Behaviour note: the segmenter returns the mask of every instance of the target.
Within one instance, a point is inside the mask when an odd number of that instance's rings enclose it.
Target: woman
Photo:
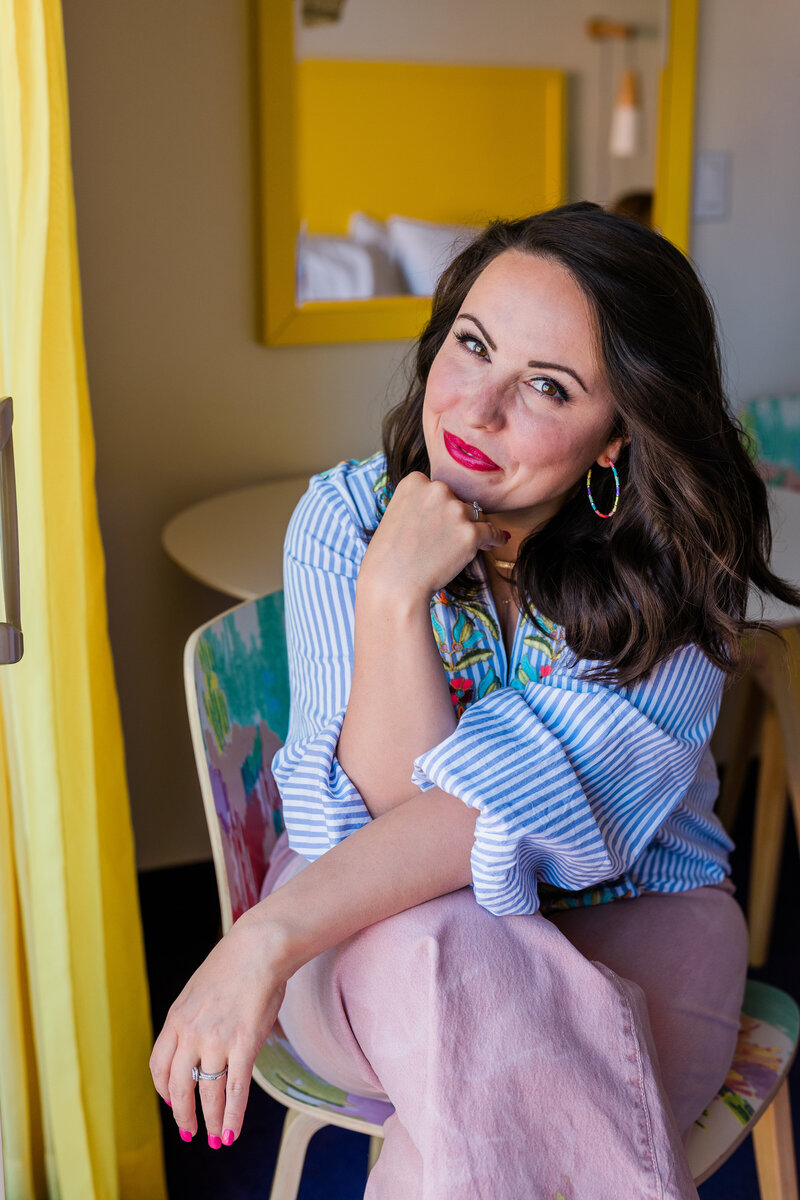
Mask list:
[[[769,532],[765,492],[725,408],[713,320],[706,296],[686,260],[657,233],[583,203],[487,228],[441,278],[406,400],[386,418],[384,456],[342,465],[312,481],[287,534],[285,576],[292,699],[290,734],[274,765],[291,844],[274,855],[260,901],[221,941],[175,1002],[152,1055],[153,1078],[187,1141],[197,1129],[192,1068],[221,1077],[198,1084],[210,1144],[229,1144],[238,1136],[254,1059],[277,1014],[297,1051],[324,1077],[350,1091],[388,1097],[396,1107],[366,1193],[370,1198],[614,1200],[624,1196],[695,1197],[681,1139],[723,1081],[734,1049],[745,970],[745,929],[727,881],[730,842],[712,813],[717,779],[708,749],[726,672],[735,668],[750,584],[796,604],[800,597],[768,570]]]

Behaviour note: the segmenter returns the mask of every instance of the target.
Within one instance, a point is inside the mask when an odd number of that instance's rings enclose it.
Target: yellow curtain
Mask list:
[[[20,528],[22,619],[26,651],[19,665],[0,667],[0,1104],[7,1200],[160,1200],[165,1196],[158,1116],[147,1067],[151,1036],[120,722],[107,632],[103,558],[94,493],[94,448],[85,371],[70,158],[65,58],[60,0],[0,0],[0,394],[12,394]]]

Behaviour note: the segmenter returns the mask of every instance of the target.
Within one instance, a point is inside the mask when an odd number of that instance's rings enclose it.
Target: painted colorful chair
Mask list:
[[[279,592],[233,608],[194,632],[185,646],[184,673],[190,723],[215,865],[224,930],[257,899],[269,857],[282,825],[278,793],[270,771],[271,758],[285,736],[288,723],[288,678],[283,619],[283,595]],[[797,1045],[800,1015],[794,1002],[779,989],[750,981],[747,988],[736,1055],[725,1085],[693,1130],[687,1153],[697,1183],[707,1179],[751,1131],[754,1139],[762,1200],[798,1200],[787,1076]],[[344,1092],[321,1079],[300,1060],[277,1025],[260,1053],[253,1072],[255,1082],[288,1109],[270,1200],[295,1200],[310,1136],[329,1123],[371,1135],[370,1164],[378,1157],[383,1122],[392,1112],[391,1105]]]

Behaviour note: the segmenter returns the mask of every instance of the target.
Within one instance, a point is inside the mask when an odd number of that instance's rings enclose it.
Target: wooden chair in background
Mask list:
[[[800,839],[800,633],[796,611],[779,604],[776,612],[768,614],[780,624],[784,644],[765,632],[748,639],[749,669],[738,687],[738,701],[733,723],[732,752],[727,766],[717,811],[727,830],[733,829],[749,760],[761,741],[749,889],[748,922],[750,933],[750,964],[758,967],[766,962],[774,913],[789,802],[794,816],[795,832]],[[800,393],[756,395],[743,403],[737,414],[750,439],[752,454],[771,492],[780,555],[773,557],[773,568],[798,584],[798,547],[797,496],[800,492]]]
[[[750,758],[758,749],[759,735],[761,740],[749,885],[748,924],[750,935],[749,963],[757,968],[767,961],[790,801],[796,834],[800,840],[800,628],[790,626],[781,630],[781,639],[765,631],[749,638],[747,671],[738,685],[737,707],[732,721],[730,758],[725,770],[717,812],[729,832],[735,824]]]

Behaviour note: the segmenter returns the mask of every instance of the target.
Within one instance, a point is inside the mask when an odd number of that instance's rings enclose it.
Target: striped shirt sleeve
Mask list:
[[[282,798],[283,813],[291,847],[311,861],[371,819],[360,795],[338,762],[336,749],[350,691],[352,675],[355,590],[359,566],[366,548],[352,511],[332,482],[317,478],[296,509],[287,532],[284,556],[284,580],[291,708],[286,745],[273,758],[273,774]]]
[[[580,678],[580,663],[556,668],[546,683],[531,683],[523,690],[500,688],[468,708],[453,735],[415,760],[413,781],[424,790],[437,786],[479,811],[472,855],[472,871],[476,900],[495,914],[535,912],[538,907],[537,879],[572,891],[610,880],[630,870],[695,779],[719,710],[723,677],[698,648],[687,645],[661,664],[648,678],[628,688],[615,688]]]

